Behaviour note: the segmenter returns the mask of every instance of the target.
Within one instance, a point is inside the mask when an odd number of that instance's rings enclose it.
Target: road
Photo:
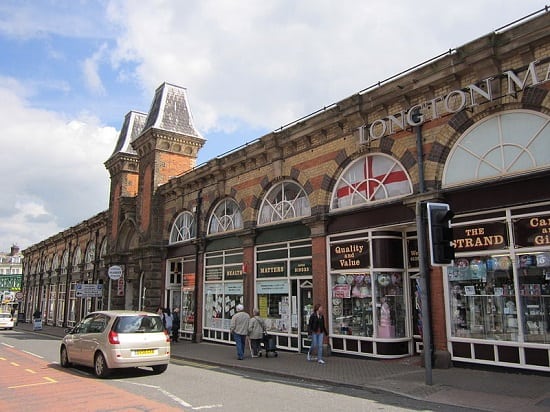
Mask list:
[[[62,369],[58,362],[59,339],[29,332],[13,331],[0,331],[0,410],[35,411],[56,411],[68,409],[75,411],[168,411],[172,410],[257,411],[267,412],[300,410],[306,412],[352,410],[357,411],[462,410],[466,409],[443,407],[383,393],[362,391],[289,379],[278,378],[259,373],[255,374],[220,367],[197,364],[174,359],[165,374],[155,375],[147,368],[117,371],[107,380],[96,379],[89,368]]]

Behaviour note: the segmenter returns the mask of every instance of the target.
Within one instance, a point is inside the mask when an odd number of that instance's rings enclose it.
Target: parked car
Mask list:
[[[15,323],[13,317],[10,313],[0,313],[0,329],[13,329]]]
[[[67,329],[67,335],[63,338],[60,348],[60,363],[62,367],[69,367],[75,364],[93,367],[95,375],[101,378],[107,377],[114,368],[152,367],[155,373],[162,373],[167,369],[170,358],[170,336],[164,329],[162,319],[158,314],[138,311],[99,311],[88,314],[84,319],[71,329]]]

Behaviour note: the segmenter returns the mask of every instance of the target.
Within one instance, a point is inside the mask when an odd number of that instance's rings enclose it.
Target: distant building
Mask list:
[[[21,291],[23,267],[23,257],[18,246],[13,244],[9,252],[0,252],[0,301],[4,304],[16,301],[16,293]]]

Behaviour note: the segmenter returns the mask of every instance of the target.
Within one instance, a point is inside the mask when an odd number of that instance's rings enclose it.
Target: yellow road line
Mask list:
[[[14,362],[10,362],[11,365],[16,366],[20,366],[18,363]]]
[[[8,387],[8,389],[14,389],[26,387],[38,386],[47,384],[56,383],[57,383],[57,381],[51,378],[47,377],[42,377],[48,382],[42,382],[38,383],[28,384],[13,386]]]
[[[25,369],[25,371],[26,371],[33,374],[37,373],[37,372],[31,369]]]

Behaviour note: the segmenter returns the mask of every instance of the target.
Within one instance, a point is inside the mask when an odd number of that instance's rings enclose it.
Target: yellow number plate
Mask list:
[[[154,355],[155,354],[155,350],[153,349],[142,349],[140,350],[136,350],[134,351],[135,355],[140,356]]]

